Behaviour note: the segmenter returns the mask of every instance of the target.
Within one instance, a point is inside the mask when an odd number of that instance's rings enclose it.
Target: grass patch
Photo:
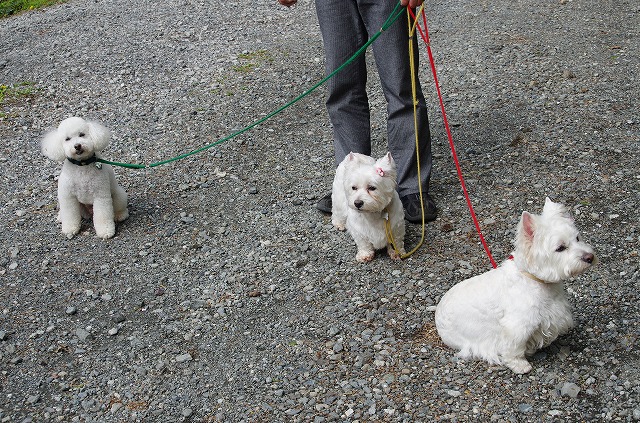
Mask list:
[[[4,104],[8,100],[29,96],[34,93],[35,89],[33,83],[28,82],[24,82],[17,85],[10,85],[0,84],[0,105]]]
[[[265,50],[257,50],[257,51],[239,54],[238,57],[242,62],[240,65],[233,67],[233,71],[240,73],[249,73],[253,71],[259,64],[264,63],[273,63],[273,57],[269,51]]]
[[[19,13],[24,11],[38,9],[55,4],[64,2],[64,0],[0,0],[0,18],[5,18]]]

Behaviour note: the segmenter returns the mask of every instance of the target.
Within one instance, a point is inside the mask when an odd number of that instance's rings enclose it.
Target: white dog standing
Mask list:
[[[404,255],[404,242],[405,228],[403,208],[396,190],[397,169],[390,152],[378,160],[362,154],[351,153],[338,165],[332,188],[332,224],[339,230],[347,230],[353,238],[357,246],[356,259],[360,262],[368,262],[374,258],[376,250],[386,247],[389,255],[392,259],[400,259],[399,253]],[[388,219],[398,253],[388,241],[385,226]]]
[[[78,117],[71,117],[61,122],[57,129],[46,134],[42,142],[42,154],[55,161],[64,163],[58,182],[59,220],[62,225],[62,232],[70,238],[80,231],[82,218],[89,218],[93,215],[94,226],[98,237],[105,239],[115,236],[115,222],[124,221],[128,216],[126,191],[116,183],[114,170],[109,164],[96,163],[96,153],[100,152],[108,145],[111,135],[109,130],[98,123],[87,121]]]
[[[547,346],[559,336],[568,332],[573,326],[573,320],[562,282],[583,272],[592,266],[597,260],[592,248],[582,241],[571,217],[563,205],[553,202],[547,198],[541,216],[523,212],[517,230],[515,249],[510,258],[497,268],[461,282],[450,289],[442,298],[436,309],[435,321],[438,332],[444,343],[458,351],[461,358],[480,358],[494,364],[501,364],[520,374],[529,372],[532,368],[525,356],[530,356],[537,350]]]

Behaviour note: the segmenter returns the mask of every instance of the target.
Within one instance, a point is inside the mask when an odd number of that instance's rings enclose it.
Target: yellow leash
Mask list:
[[[422,217],[422,229],[421,238],[418,244],[410,251],[402,255],[396,245],[393,236],[388,215],[385,222],[385,231],[389,242],[401,259],[409,257],[422,246],[425,238],[425,222],[423,197],[420,172],[419,143],[418,133],[417,112],[417,107],[418,103],[417,96],[417,82],[414,54],[413,39],[419,16],[420,16],[424,7],[424,2],[417,11],[415,20],[412,21],[411,16],[407,8],[407,16],[409,40],[409,52],[411,76],[412,93],[413,105],[416,154],[417,174]]]

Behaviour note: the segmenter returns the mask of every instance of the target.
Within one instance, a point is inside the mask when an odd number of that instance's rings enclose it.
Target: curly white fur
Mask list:
[[[94,226],[98,237],[105,239],[115,236],[115,222],[120,222],[128,218],[127,195],[123,188],[117,184],[113,168],[107,164],[97,164],[93,162],[96,155],[108,145],[111,135],[109,130],[96,122],[87,121],[78,117],[71,117],[61,122],[57,129],[46,134],[42,142],[42,154],[55,161],[64,162],[58,182],[59,220],[62,225],[62,232],[69,237],[76,235],[81,229],[81,219],[93,217]]]
[[[405,228],[403,208],[396,190],[396,180],[397,174],[396,165],[390,153],[377,160],[363,154],[349,153],[337,168],[332,190],[332,224],[339,230],[347,230],[355,241],[358,249],[356,259],[361,262],[371,261],[375,255],[375,250],[387,247],[388,254],[393,259],[400,259],[399,253],[404,255],[404,242]],[[398,253],[388,241],[385,229],[385,219],[389,220],[391,230]]]
[[[505,261],[500,267],[461,282],[453,287],[445,294],[436,308],[435,321],[438,332],[445,344],[459,351],[459,356],[463,358],[480,358],[494,364],[502,364],[517,373],[526,373],[533,369],[525,357],[548,345],[573,327],[573,320],[562,282],[585,271],[597,261],[592,247],[582,241],[572,219],[565,208],[547,198],[542,215],[534,215],[524,212],[519,223],[512,259]]]

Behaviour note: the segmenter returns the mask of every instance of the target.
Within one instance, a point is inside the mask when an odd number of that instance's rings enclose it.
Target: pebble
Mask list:
[[[564,383],[561,389],[561,395],[566,396],[573,398],[577,397],[580,391],[580,387],[574,383],[566,382],[568,383]]]
[[[518,411],[525,414],[528,413],[530,413],[533,409],[533,407],[529,404],[524,403],[518,405]]]
[[[180,363],[190,361],[192,360],[192,356],[188,353],[186,353],[184,354],[178,355],[176,358],[176,362]]]
[[[80,328],[76,330],[76,335],[80,341],[84,342],[92,337],[91,333],[84,329]]]

